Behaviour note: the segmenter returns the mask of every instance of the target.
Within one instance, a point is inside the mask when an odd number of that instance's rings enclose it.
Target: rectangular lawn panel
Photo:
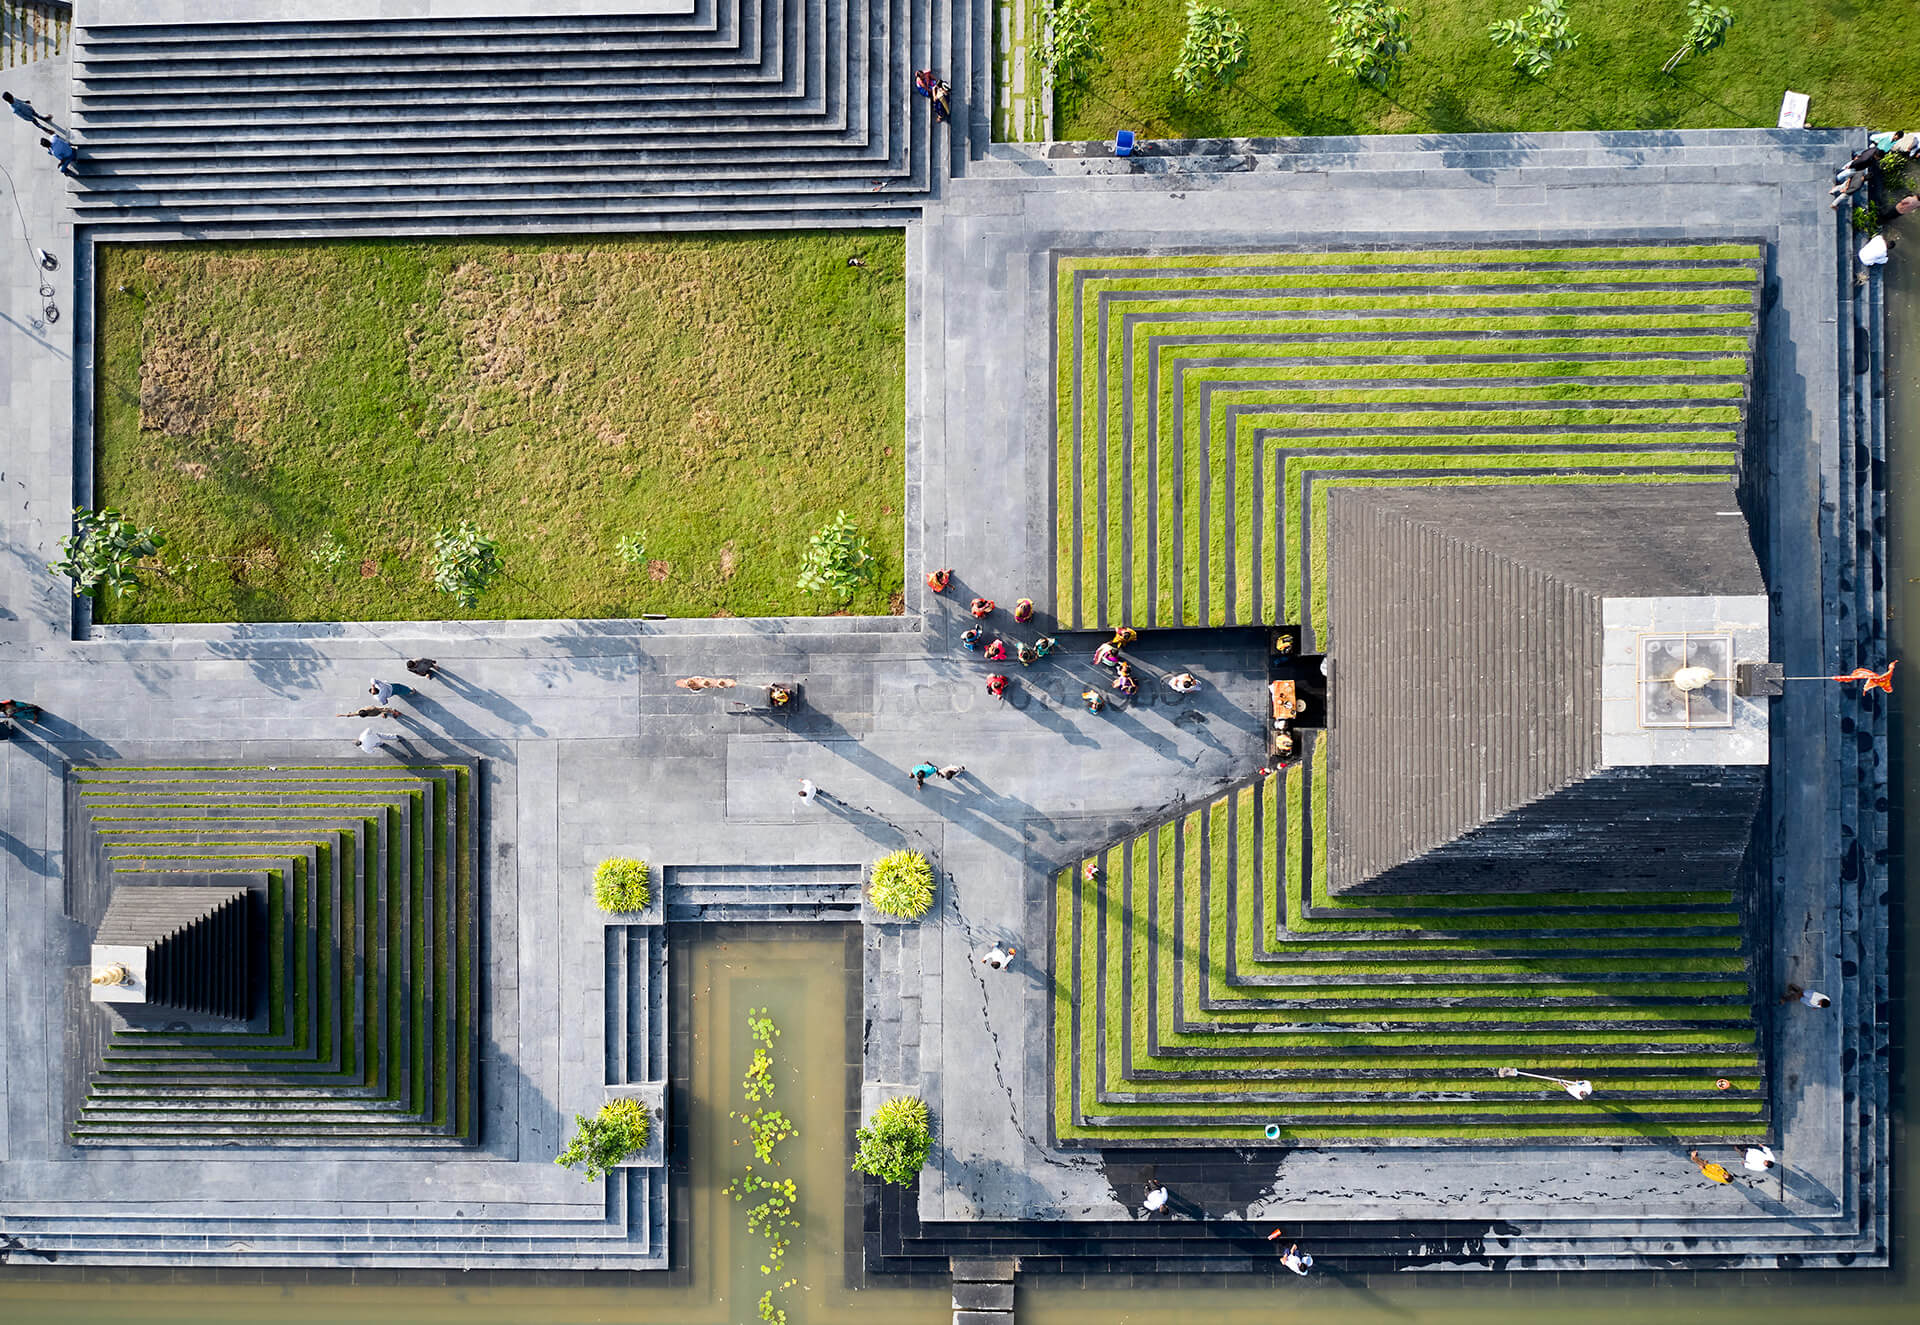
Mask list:
[[[1482,0],[1430,0],[1409,9],[1411,49],[1384,93],[1358,82],[1327,63],[1330,29],[1321,0],[1220,0],[1244,25],[1250,42],[1246,67],[1231,86],[1198,98],[1182,96],[1171,79],[1185,27],[1185,0],[1132,0],[1097,7],[1103,61],[1090,66],[1083,95],[1062,97],[1054,136],[1063,140],[1110,137],[1116,124],[1127,124],[1148,138],[1758,127],[1774,126],[1783,86],[1807,91],[1819,125],[1853,125],[1904,122],[1916,72],[1906,39],[1914,13],[1910,0],[1859,0],[1843,5],[1765,3],[1733,6],[1738,17],[1720,49],[1687,59],[1672,76],[1661,72],[1662,61],[1681,46],[1687,25],[1685,5],[1634,0],[1583,0],[1567,8],[1579,48],[1560,55],[1544,78],[1529,77],[1486,38],[1489,22],[1519,14],[1527,6]],[[1860,60],[1862,50],[1889,53],[1884,60]]]
[[[845,605],[855,615],[899,611],[904,529],[904,236],[893,231],[501,242],[368,241],[102,247],[99,254],[95,484],[98,500],[167,535],[166,571],[138,595],[96,604],[96,619],[117,622],[806,615],[840,611],[840,604],[795,587],[807,538],[842,508],[869,539],[882,573]],[[498,541],[506,573],[472,610],[431,586],[427,570],[435,531],[469,519]],[[615,549],[630,534],[644,542],[643,565],[627,565]]]

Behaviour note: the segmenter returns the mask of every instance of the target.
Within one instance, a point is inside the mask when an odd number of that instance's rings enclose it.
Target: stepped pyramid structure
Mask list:
[[[1730,754],[1718,728],[1679,729],[1691,746],[1657,751],[1638,727],[1632,632],[1607,629],[1607,610],[1634,604],[1706,632],[1739,603],[1756,626],[1742,642],[1767,657],[1763,587],[1733,487],[1755,341],[1759,248],[1732,244],[1382,250],[1080,258],[1060,261],[1058,344],[1075,388],[1061,397],[1061,601],[1098,619],[1300,622],[1307,651],[1327,657],[1331,713],[1297,769],[1221,797],[1062,872],[1055,904],[1055,967],[1076,973],[1055,1011],[1055,1135],[1064,1142],[1122,1144],[1265,1140],[1758,1139],[1767,1118],[1739,891],[1766,770],[1765,708],[1738,699],[1747,749]],[[1498,1065],[1586,1080],[1621,1104],[1601,1120],[1549,1082],[1493,1076]]]
[[[265,927],[265,1016],[258,1028],[183,1032],[132,1023],[113,1029],[71,1135],[81,1145],[417,1146],[472,1145],[476,1139],[477,974],[473,770],[463,763],[403,769],[325,764],[268,768],[103,766],[76,770],[74,792],[85,827],[82,854],[110,899],[95,942],[119,944],[146,931],[162,907],[192,906],[191,893],[232,898],[205,888],[112,886],[130,874],[166,879],[171,871],[256,871]],[[148,962],[149,980],[168,969],[165,947]],[[230,991],[221,1006],[240,1006]]]
[[[133,1007],[167,1009],[245,1021],[255,996],[250,980],[251,910],[247,888],[152,886],[117,890],[93,939],[94,1001],[118,1003],[124,1012]]]

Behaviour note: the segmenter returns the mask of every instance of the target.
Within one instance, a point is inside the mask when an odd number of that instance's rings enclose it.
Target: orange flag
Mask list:
[[[1864,682],[1862,694],[1869,690],[1877,689],[1890,694],[1892,686],[1892,678],[1898,660],[1893,660],[1883,672],[1876,673],[1867,668],[1857,668],[1848,674],[1831,678],[1840,684],[1855,681]]]

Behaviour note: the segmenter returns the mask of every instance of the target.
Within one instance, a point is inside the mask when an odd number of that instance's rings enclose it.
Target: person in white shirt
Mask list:
[[[1011,947],[1004,948],[997,944],[980,960],[994,970],[1004,970],[1009,964],[1018,950]]]
[[[1149,1214],[1164,1209],[1170,1199],[1170,1191],[1165,1185],[1157,1182],[1149,1183],[1145,1196],[1144,1205],[1146,1210]]]
[[[400,739],[400,733],[384,732],[377,732],[367,727],[360,735],[357,742],[359,748],[363,753],[374,754],[392,742]]]
[[[1764,1172],[1774,1167],[1776,1160],[1774,1154],[1769,1147],[1764,1144],[1747,1148],[1744,1153],[1744,1166],[1747,1170],[1755,1172]]]
[[[1577,1080],[1565,1084],[1564,1088],[1575,1100],[1585,1100],[1593,1094],[1593,1086],[1589,1080]]]
[[[808,779],[801,779],[799,785],[798,796],[803,803],[810,804],[814,801],[817,791],[814,783]]]
[[[1313,1262],[1311,1255],[1300,1253],[1296,1244],[1292,1244],[1281,1257],[1281,1263],[1298,1276],[1305,1277]]]

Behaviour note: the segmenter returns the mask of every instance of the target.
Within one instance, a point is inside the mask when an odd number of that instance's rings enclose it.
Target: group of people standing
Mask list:
[[[387,681],[376,677],[370,680],[368,692],[374,702],[338,715],[365,718],[378,717],[393,720],[402,718],[403,714],[393,701],[413,694],[411,686]],[[378,731],[369,725],[356,739],[355,744],[362,753],[374,754],[403,739],[402,732]],[[409,674],[429,680],[438,674],[439,666],[434,658],[407,659],[405,666]]]
[[[1920,131],[1888,131],[1870,135],[1868,143],[1837,172],[1830,194],[1830,208],[1839,209],[1843,204],[1868,210],[1873,232],[1859,250],[1859,259],[1866,267],[1886,263],[1894,240],[1881,226],[1920,210],[1920,197],[1902,188],[1894,189],[1903,195],[1889,202],[1887,184],[1905,185],[1908,168],[1920,162]]]
[[[1001,662],[1011,657],[1027,667],[1051,655],[1058,646],[1057,638],[1043,634],[1028,642],[1000,637],[988,638],[985,626],[977,624],[964,630],[959,640],[968,651],[979,651],[988,662]],[[1140,688],[1131,663],[1121,652],[1140,639],[1138,630],[1123,625],[1095,649],[1093,664],[1111,672],[1110,689],[1125,697],[1133,697]],[[1188,694],[1200,689],[1201,682],[1190,670],[1183,670],[1166,677],[1168,688],[1178,694]],[[1000,609],[994,600],[977,595],[968,603],[969,613],[976,622],[986,622]],[[930,591],[943,595],[952,584],[953,570],[945,568],[930,571],[925,580]],[[1011,614],[1015,623],[1025,625],[1035,620],[1034,600],[1023,597],[1017,600]],[[988,677],[987,690],[991,697],[1004,698],[1011,684],[1011,677],[996,672]],[[1100,713],[1108,701],[1098,689],[1090,687],[1082,692],[1082,702],[1090,712]]]

